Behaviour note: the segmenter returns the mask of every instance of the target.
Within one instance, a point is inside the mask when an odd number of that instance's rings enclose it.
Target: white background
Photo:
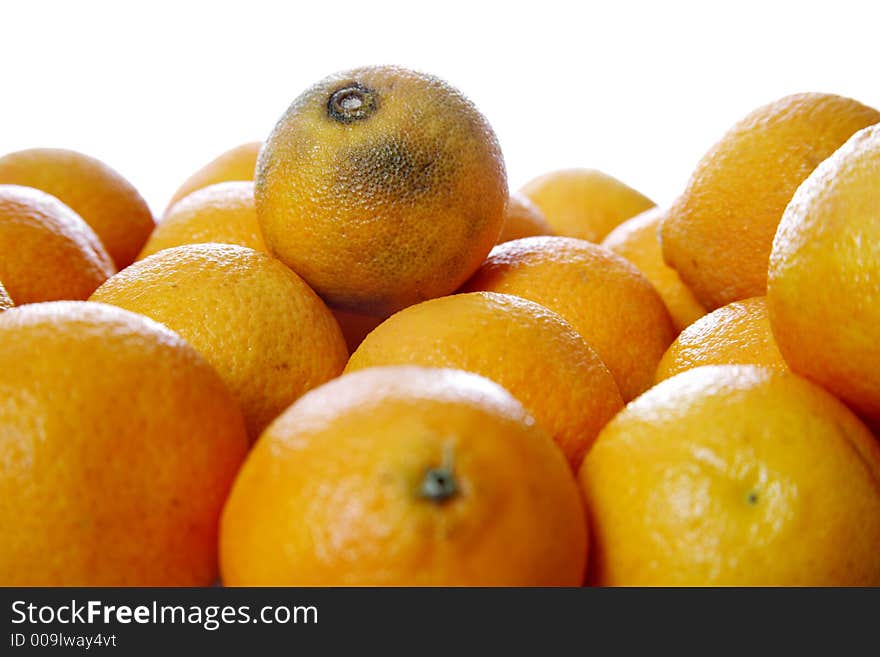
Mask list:
[[[744,0],[726,3],[612,1],[593,3],[534,0],[528,3],[418,2],[315,0],[307,3],[250,1],[198,3],[56,2],[2,0],[0,18],[0,152],[35,146],[71,147],[102,159],[128,177],[158,212],[186,176],[221,152],[240,143],[264,138],[290,101],[313,82],[336,70],[377,63],[393,63],[439,74],[470,96],[494,125],[504,149],[512,189],[550,169],[573,166],[599,167],[665,204],[680,191],[697,159],[732,123],[757,106],[792,92],[828,90],[880,107],[880,26],[876,1],[779,2]]]

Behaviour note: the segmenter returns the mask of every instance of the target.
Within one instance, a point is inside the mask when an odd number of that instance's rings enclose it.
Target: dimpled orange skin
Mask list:
[[[37,188],[57,198],[77,213],[96,233],[118,268],[122,269],[134,260],[155,226],[153,215],[146,202],[132,185],[116,171],[94,158],[71,150],[38,148],[11,153],[0,158],[0,184],[16,184]]]
[[[202,243],[220,243],[241,245],[259,251],[268,252],[256,219],[253,196],[253,182],[227,182],[208,186],[192,193],[176,204],[168,211],[151,235],[140,254],[138,261],[163,249],[189,244]]]
[[[510,194],[507,205],[502,231],[497,241],[499,244],[505,242],[526,237],[544,235],[553,235],[554,231],[536,205],[521,193],[515,192]]]
[[[565,169],[548,173],[531,180],[519,190],[537,206],[557,235],[582,239],[596,243],[601,242],[611,230],[624,221],[655,206],[654,202],[635,190],[613,177],[593,169]]]
[[[52,196],[35,189],[14,185],[0,185],[0,277],[14,303],[18,305],[43,301],[66,300],[84,300],[101,284],[116,271],[112,261],[95,233],[76,213]]]
[[[176,191],[166,207],[165,214],[180,200],[198,190],[215,184],[236,181],[253,181],[255,172],[256,162],[263,143],[258,141],[246,143],[226,151],[208,163],[190,176]]]
[[[248,446],[240,411],[215,371],[183,339],[148,319],[107,305],[81,302],[52,302],[18,307],[0,314],[0,497],[0,586],[209,586],[219,574],[216,551],[220,510]]]
[[[5,288],[0,281],[0,312],[8,309],[14,306],[14,305]]]
[[[514,296],[483,292],[477,292],[434,299],[410,307],[392,316],[371,332],[352,355],[346,367],[347,372],[383,365],[413,365],[458,368],[482,375],[504,386],[527,408],[552,436],[575,470],[601,428],[624,405],[613,377],[597,355],[561,317],[542,306]]]
[[[658,382],[671,377],[683,371],[705,365],[741,364],[765,366],[780,370],[789,369],[774,339],[770,325],[765,297],[757,297],[731,303],[703,317],[684,330],[671,345],[658,365],[656,376]]]
[[[588,547],[585,517],[575,480],[551,440],[509,393],[490,381],[466,372],[407,367],[375,368],[343,376],[305,395],[268,428],[249,456],[236,481],[223,513],[220,547],[222,577],[225,585],[326,586],[396,585],[407,586],[580,586],[584,577]],[[440,472],[452,489],[438,495],[425,485],[432,472]]]
[[[771,325],[782,352],[792,369],[821,384],[864,415],[880,431],[880,250],[880,125],[858,133],[811,175],[798,190],[785,212],[774,242],[770,263],[768,299]]]
[[[201,244],[167,249],[136,263],[107,281],[90,298],[143,314],[170,327],[195,347],[218,371],[242,408],[249,436],[254,440],[270,421],[306,391],[340,374],[348,356],[344,339],[329,309],[298,276],[268,254],[233,245]]]
[[[293,102],[270,135],[258,161],[255,192],[258,219],[270,250],[301,276],[334,308],[376,316],[386,316],[413,303],[454,292],[481,263],[500,235],[508,193],[505,168],[497,138],[485,118],[457,90],[437,78],[394,67],[370,67],[336,74],[314,85]]]
[[[593,553],[592,579],[597,585],[878,586],[880,574],[880,447],[866,427],[836,398],[803,378],[763,367],[726,365],[695,368],[665,381],[635,401],[607,425],[584,462],[579,477],[590,517]]]
[[[629,401],[652,385],[657,363],[676,335],[669,314],[660,296],[643,274],[631,263],[604,247],[573,238],[555,237],[535,237],[513,241],[497,246],[471,280],[464,286],[463,290],[483,290],[520,296],[543,305],[561,315],[593,348],[614,376],[624,401]]]
[[[706,314],[706,310],[702,307],[674,270],[664,262],[659,237],[659,227],[665,212],[662,208],[652,208],[622,223],[616,228],[602,241],[602,245],[630,261],[642,272],[660,294],[672,318],[676,331],[681,331]]]
[[[789,96],[756,110],[734,126],[700,161],[684,192],[673,205],[660,227],[664,257],[707,309],[712,310],[736,300],[766,295],[768,262],[774,235],[786,205],[801,182],[856,131],[880,121],[880,113],[851,99],[827,94],[812,93]]]

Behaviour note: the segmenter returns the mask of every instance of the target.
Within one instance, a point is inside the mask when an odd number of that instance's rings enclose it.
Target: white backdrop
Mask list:
[[[607,1],[600,3],[535,0],[529,3],[347,1],[163,3],[2,1],[0,45],[0,152],[41,145],[74,148],[103,159],[137,185],[156,212],[161,210],[178,184],[198,167],[232,145],[264,138],[287,105],[302,89],[330,72],[365,64],[394,63],[435,73],[455,84],[476,102],[494,126],[504,149],[512,189],[545,170],[571,166],[599,167],[665,204],[679,192],[697,159],[733,122],[758,105],[796,91],[834,91],[880,107],[880,52],[877,1],[789,2],[743,0],[727,3]]]

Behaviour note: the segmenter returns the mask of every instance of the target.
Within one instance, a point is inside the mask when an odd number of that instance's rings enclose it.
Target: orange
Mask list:
[[[664,381],[632,403],[605,427],[582,466],[579,476],[590,516],[594,559],[592,579],[599,585],[878,586],[880,575],[880,447],[869,431],[843,404],[822,389],[793,374],[756,366],[723,365],[696,368]]]
[[[170,208],[149,238],[137,259],[142,259],[165,248],[198,243],[219,243],[236,244],[264,252],[268,251],[261,234],[255,213],[252,182],[227,182],[208,186],[194,192]]]
[[[209,162],[185,180],[175,192],[168,204],[165,214],[180,200],[200,189],[219,183],[235,181],[253,181],[257,158],[263,142],[249,142],[228,150]]]
[[[706,313],[693,294],[682,282],[676,271],[668,266],[663,259],[662,250],[658,233],[665,211],[660,208],[652,208],[622,223],[616,228],[602,241],[602,245],[629,260],[640,270],[653,285],[664,301],[672,319],[676,330],[680,332]]]
[[[410,307],[390,317],[369,334],[350,358],[346,372],[379,365],[415,365],[458,368],[486,376],[508,389],[551,434],[573,468],[577,467],[601,428],[623,405],[613,377],[597,355],[562,318],[540,305],[509,295],[478,292],[434,299]]]
[[[258,161],[255,189],[257,216],[270,250],[308,282],[334,308],[376,316],[386,316],[409,305],[455,291],[479,265],[499,237],[508,194],[505,169],[497,138],[485,118],[453,87],[434,77],[395,67],[370,67],[339,73],[316,83],[295,100],[271,133]]]
[[[614,376],[624,400],[629,401],[652,385],[657,364],[674,337],[671,320],[662,299],[647,279],[629,262],[605,248],[582,240],[560,237],[533,237],[498,245],[464,289],[489,291],[516,295],[541,304],[561,315],[596,351]]]
[[[341,377],[305,395],[266,430],[243,466],[223,513],[220,548],[223,583],[238,586],[406,586],[579,586],[583,580],[587,555],[586,522],[576,482],[551,440],[509,393],[486,379],[460,371],[398,367],[370,369]]]
[[[683,371],[705,365],[740,364],[760,365],[782,370],[788,369],[771,331],[765,296],[731,303],[701,318],[682,332],[669,348],[658,365],[656,376],[657,381],[669,378]]]
[[[771,325],[782,353],[792,369],[821,384],[870,419],[880,429],[880,254],[880,125],[858,132],[802,184],[786,210],[775,239],[770,264],[768,299]]]
[[[555,233],[561,236],[573,237],[597,243],[602,241],[612,229],[624,221],[653,207],[655,202],[613,177],[593,169],[565,169],[547,173],[532,180],[522,187],[520,192],[531,200],[543,214]]]
[[[117,172],[98,160],[83,154],[69,150],[40,148],[14,152],[0,158],[0,182],[34,187],[54,196],[77,213],[95,231],[118,268],[123,268],[134,260],[156,224],[148,205],[134,187]]]
[[[800,183],[855,132],[880,120],[880,112],[850,99],[832,95],[811,93],[789,96],[754,111],[733,127],[699,162],[684,192],[673,205],[662,224],[661,233],[664,257],[704,306],[711,310],[734,301],[766,294],[768,261],[775,232],[783,211]]]
[[[306,391],[340,374],[347,359],[346,346],[338,325],[327,307],[298,276],[268,254],[233,245],[201,244],[167,249],[134,264],[110,279],[95,292],[90,298],[143,314],[166,325],[191,343],[217,370],[241,406],[250,437],[254,440],[270,421]]]
[[[501,243],[525,237],[554,234],[553,230],[537,206],[521,193],[515,192],[510,194],[507,205],[502,231],[496,243]]]
[[[0,498],[0,586],[208,586],[218,574],[216,550],[220,512],[236,472],[245,455],[247,444],[241,413],[217,373],[178,336],[145,317],[100,304],[77,302],[30,304],[0,313]]]
[[[0,312],[1,312],[10,308],[14,305],[5,288],[0,281]]]
[[[346,342],[349,353],[353,353],[368,334],[382,322],[382,318],[339,310],[332,310],[333,314],[339,325]]]
[[[18,305],[42,301],[59,300],[84,300],[116,270],[112,262],[94,231],[72,210],[50,195],[35,189],[14,185],[0,185],[0,276],[10,297]]]

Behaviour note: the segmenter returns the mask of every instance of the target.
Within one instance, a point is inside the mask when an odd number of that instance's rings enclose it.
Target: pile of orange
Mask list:
[[[849,98],[801,93],[761,107],[733,127],[698,163],[689,184],[661,207],[625,183],[592,168],[559,169],[510,192],[500,147],[488,120],[458,90],[436,77],[396,67],[368,67],[330,75],[297,96],[266,139],[225,151],[181,184],[159,219],[123,175],[91,157],[71,151],[33,148],[0,158],[0,585],[50,585],[291,586],[880,585],[880,133],[880,112]]]

